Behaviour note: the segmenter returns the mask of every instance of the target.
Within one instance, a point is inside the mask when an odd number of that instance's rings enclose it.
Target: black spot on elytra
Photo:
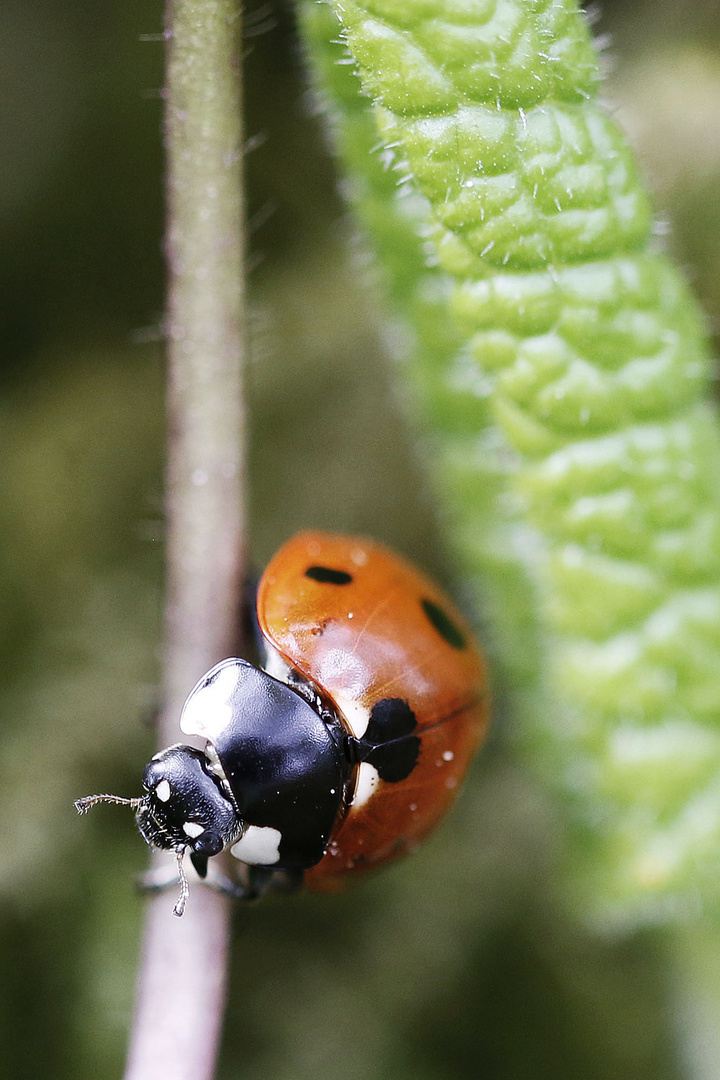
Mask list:
[[[414,713],[407,701],[399,698],[386,698],[376,702],[371,711],[371,717],[362,740],[375,744],[379,744],[402,738],[412,732],[418,724]]]
[[[460,651],[466,647],[466,637],[444,610],[432,601],[424,598],[421,602],[422,607],[431,624],[448,644]]]
[[[417,726],[416,718],[407,701],[397,698],[387,698],[379,701],[374,705],[366,732],[360,740],[352,740],[358,761],[367,761],[375,767],[381,779],[388,782],[398,782],[410,775],[417,761],[420,748],[420,738],[411,734]]]
[[[337,585],[345,585],[352,582],[352,575],[344,571],[318,565],[312,565],[305,572],[305,576],[320,583],[325,583]]]

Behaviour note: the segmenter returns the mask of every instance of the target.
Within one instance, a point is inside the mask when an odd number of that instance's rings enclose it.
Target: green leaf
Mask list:
[[[500,669],[525,701],[521,745],[565,796],[575,827],[568,862],[585,910],[607,921],[663,920],[695,910],[698,896],[715,907],[720,859],[720,428],[708,391],[710,361],[700,313],[681,277],[654,242],[650,204],[621,131],[596,99],[599,77],[588,29],[573,0],[375,0],[336,4],[343,37],[372,106],[360,96],[356,72],[346,65],[326,8],[304,4],[301,17],[336,120],[339,150],[350,170],[350,193],[378,252],[381,275],[399,315],[413,330],[411,380],[434,447],[434,470],[447,501],[455,544],[487,597]],[[372,152],[379,130],[384,150]]]

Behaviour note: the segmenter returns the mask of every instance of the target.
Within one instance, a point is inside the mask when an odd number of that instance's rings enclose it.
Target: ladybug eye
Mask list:
[[[345,585],[351,583],[353,579],[351,574],[344,571],[318,565],[314,565],[309,567],[305,572],[305,576],[317,582],[338,585]]]

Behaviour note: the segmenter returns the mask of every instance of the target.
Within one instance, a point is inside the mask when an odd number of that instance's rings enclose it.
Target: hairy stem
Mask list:
[[[242,153],[239,14],[237,0],[169,0],[166,13],[167,59],[166,133],[167,152],[168,376],[167,556],[168,579],[165,621],[163,709],[158,732],[161,747],[177,741],[179,711],[190,688],[209,666],[238,649],[239,607],[243,545],[244,432],[241,378],[244,333]],[[182,920],[172,917],[172,902],[165,893],[149,902],[126,1080],[172,1076],[174,1080],[208,1080],[213,1074],[223,1008],[229,923],[228,901],[207,890],[195,887]]]

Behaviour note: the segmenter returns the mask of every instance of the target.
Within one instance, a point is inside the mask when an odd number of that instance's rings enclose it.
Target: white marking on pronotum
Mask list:
[[[352,734],[357,738],[361,738],[365,733],[370,719],[370,714],[360,701],[372,681],[371,675],[361,657],[348,647],[337,646],[328,650],[322,657],[317,674],[317,683],[322,687],[332,688],[333,701],[347,721]]]
[[[362,762],[359,767],[356,788],[352,802],[352,808],[358,808],[364,805],[370,798],[377,788],[380,782],[380,777],[375,767],[368,762]]]
[[[272,677],[281,682],[288,683],[290,678],[293,668],[277,649],[268,642],[264,642],[264,654],[262,666],[265,671]]]
[[[203,826],[196,822],[188,821],[183,823],[183,830],[187,836],[194,839],[201,835],[205,830]]]
[[[180,727],[184,734],[204,737],[213,742],[221,735],[230,722],[232,714],[231,702],[238,682],[240,667],[237,660],[231,658],[223,661],[210,670],[196,686],[190,694],[184,705],[180,719]]]
[[[231,847],[231,853],[236,859],[251,865],[271,865],[279,861],[279,848],[282,838],[280,831],[271,827],[253,826],[249,825],[241,838]]]
[[[155,795],[160,801],[164,803],[169,801],[171,794],[171,790],[170,785],[167,779],[163,779],[158,784],[155,790]]]
[[[370,711],[359,702],[351,700],[336,692],[334,695],[334,703],[347,721],[352,734],[359,739],[365,734],[370,721]]]

